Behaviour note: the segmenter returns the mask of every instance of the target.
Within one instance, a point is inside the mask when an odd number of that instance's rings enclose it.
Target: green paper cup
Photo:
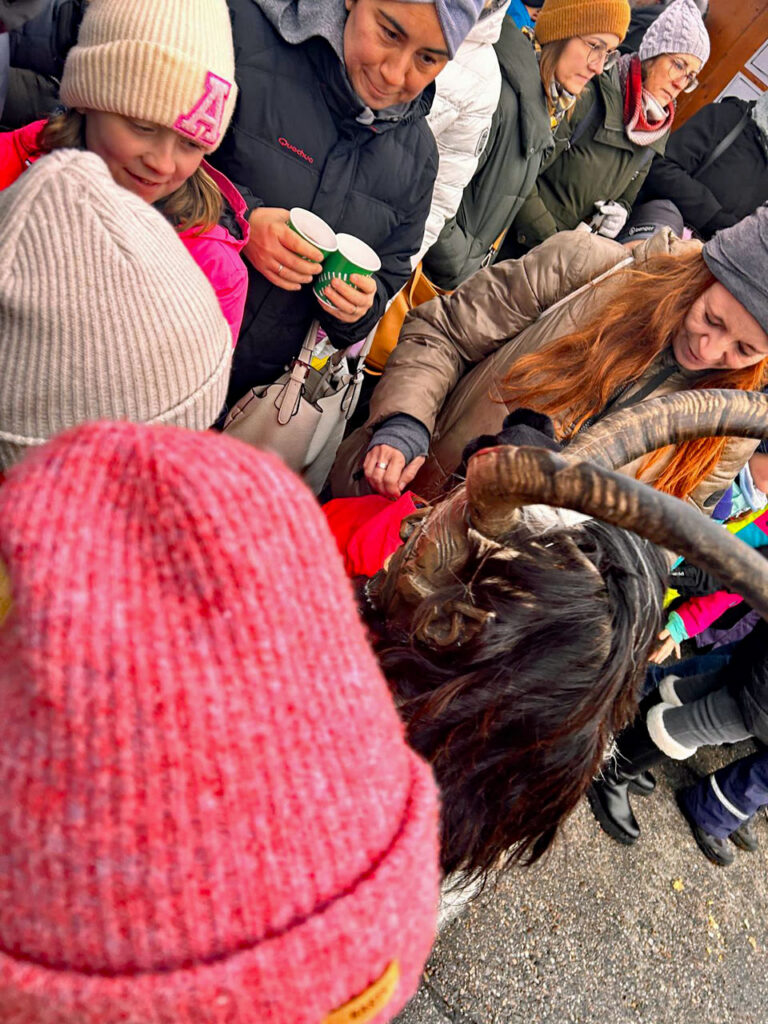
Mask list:
[[[335,233],[325,221],[315,214],[302,208],[291,208],[289,216],[288,226],[302,238],[322,251],[324,259],[336,251],[338,247]]]
[[[313,287],[316,297],[328,305],[334,306],[324,294],[324,290],[333,278],[339,278],[348,283],[351,274],[370,276],[381,268],[381,262],[374,250],[361,240],[349,234],[339,233],[337,237],[338,248],[336,252],[330,254],[323,264],[323,269]]]

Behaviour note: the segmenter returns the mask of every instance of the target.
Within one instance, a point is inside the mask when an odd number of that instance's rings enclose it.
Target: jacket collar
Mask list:
[[[510,18],[505,18],[495,49],[503,77],[517,94],[519,99],[518,110],[522,146],[525,154],[531,150],[538,152],[551,148],[554,143],[536,56],[531,44]]]

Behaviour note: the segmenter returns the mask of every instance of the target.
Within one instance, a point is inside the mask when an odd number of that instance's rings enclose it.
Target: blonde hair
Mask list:
[[[201,234],[211,229],[218,223],[222,210],[222,198],[219,188],[201,165],[183,184],[170,195],[154,204],[179,233],[192,229]],[[37,141],[40,151],[45,154],[60,148],[86,149],[85,136],[85,115],[75,110],[67,109],[53,114],[40,131]]]

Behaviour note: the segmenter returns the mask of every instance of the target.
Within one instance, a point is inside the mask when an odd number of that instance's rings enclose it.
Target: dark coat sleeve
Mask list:
[[[741,708],[746,724],[752,733],[764,743],[768,743],[768,622],[761,619],[749,635],[737,644],[730,662],[720,671],[724,682],[729,686]]]
[[[85,5],[85,0],[48,0],[37,15],[10,34],[11,64],[14,68],[27,69],[48,77],[60,78],[68,51],[75,44]]]
[[[686,222],[701,233],[707,235],[720,228],[730,226],[738,219],[724,209],[716,195],[704,184],[693,177],[717,145],[738,122],[746,106],[744,101],[730,102],[709,104],[702,108],[671,136],[664,157],[657,157],[653,162],[644,186],[642,199],[663,198],[670,199],[680,210]]]
[[[372,306],[366,315],[353,324],[342,323],[319,307],[318,320],[333,344],[338,348],[344,348],[354,344],[367,336],[384,314],[388,302],[407,282],[412,272],[411,259],[421,246],[426,222],[430,209],[438,162],[436,145],[425,121],[424,128],[427,144],[420,179],[413,191],[414,200],[410,210],[404,213],[397,228],[390,234],[385,244],[377,245],[377,253],[381,261],[381,270],[376,274],[377,292]]]

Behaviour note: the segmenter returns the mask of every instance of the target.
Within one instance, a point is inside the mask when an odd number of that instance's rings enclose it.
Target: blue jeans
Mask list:
[[[735,644],[725,645],[716,651],[702,655],[697,655],[670,666],[651,665],[647,670],[643,692],[643,696],[653,691],[665,676],[672,674],[681,678],[715,672],[729,662]]]

